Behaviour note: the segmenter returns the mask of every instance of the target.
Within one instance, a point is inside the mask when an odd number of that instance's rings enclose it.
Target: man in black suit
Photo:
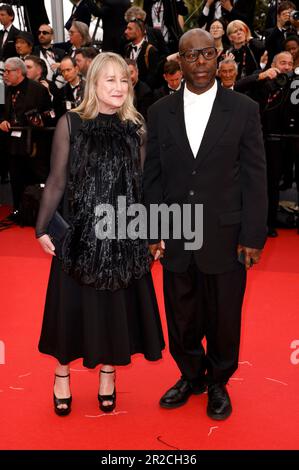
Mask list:
[[[182,69],[186,84],[181,90],[155,103],[148,111],[148,139],[144,173],[144,193],[147,209],[153,208],[153,204],[177,205],[183,212],[184,220],[190,220],[196,241],[201,231],[203,243],[186,247],[186,242],[191,239],[187,224],[181,225],[174,216],[170,220],[170,236],[163,242],[163,234],[159,233],[155,240],[150,240],[150,250],[155,259],[162,257],[164,280],[164,297],[168,327],[170,351],[182,374],[181,379],[163,395],[159,404],[165,408],[174,408],[183,405],[192,394],[202,393],[208,384],[208,416],[217,420],[227,419],[233,408],[225,385],[237,368],[240,336],[241,310],[246,281],[246,269],[258,262],[266,239],[267,200],[266,185],[266,168],[258,105],[249,98],[217,85],[215,78],[217,66],[217,53],[212,35],[200,29],[192,29],[180,38],[179,49]],[[201,342],[205,336],[207,341],[206,353]],[[184,206],[191,212],[185,219]],[[203,216],[201,216],[199,204],[203,204]],[[176,238],[181,228],[184,235]]]
[[[178,15],[184,16],[188,15],[188,9],[183,0],[144,0],[143,4],[143,8],[146,13],[146,23],[161,30],[171,52],[177,52],[178,41],[182,33],[182,30],[178,20]]]
[[[37,33],[39,45],[35,46],[32,54],[35,55],[44,60],[47,66],[47,80],[53,80],[53,74],[56,79],[57,74],[57,70],[63,57],[65,56],[65,51],[62,49],[53,46],[54,33],[53,29],[50,25],[46,24],[41,24],[38,29]]]
[[[134,59],[137,63],[140,80],[144,81],[153,90],[159,82],[158,72],[159,56],[157,49],[145,39],[145,25],[143,21],[136,18],[136,19],[129,21],[124,32],[126,39],[131,42],[126,45],[124,54],[125,58]]]
[[[240,20],[244,22],[252,29],[253,25],[254,15],[256,3],[256,0],[205,0],[203,7],[198,19],[198,26],[201,27],[205,26],[206,24],[209,26],[211,22],[215,19],[223,18],[228,22],[235,20]]]
[[[5,61],[7,58],[17,56],[15,45],[16,37],[20,31],[13,26],[14,16],[14,11],[10,5],[4,4],[0,6],[0,22],[4,28],[0,33],[0,61]]]

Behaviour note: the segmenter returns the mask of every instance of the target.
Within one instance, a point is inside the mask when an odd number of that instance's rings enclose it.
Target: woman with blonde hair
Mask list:
[[[164,344],[162,330],[151,276],[147,244],[143,239],[119,235],[118,228],[122,229],[118,211],[119,197],[124,197],[127,205],[142,203],[142,190],[141,143],[144,138],[143,119],[133,106],[133,91],[127,65],[123,58],[113,53],[102,53],[93,60],[87,75],[84,98],[80,106],[63,116],[58,122],[53,141],[51,160],[51,169],[43,194],[35,233],[45,252],[53,255],[39,346],[40,351],[55,357],[58,361],[55,372],[54,391],[54,410],[59,415],[67,415],[71,410],[71,402],[69,362],[82,357],[84,367],[94,368],[101,363],[98,397],[100,409],[105,412],[112,412],[116,406],[115,366],[129,364],[134,353],[141,353],[149,360],[159,360]],[[48,226],[58,206],[62,215],[70,224],[59,258],[55,255],[55,248],[48,234]],[[105,216],[100,207],[112,207],[118,217]],[[99,236],[99,227],[102,223],[103,229],[111,229],[110,236]]]
[[[234,20],[228,24],[226,32],[231,44],[231,48],[227,51],[232,54],[233,54],[234,58],[238,65],[238,74],[237,79],[247,76],[260,69],[260,61],[265,49],[263,41],[253,38],[249,27],[241,20]]]

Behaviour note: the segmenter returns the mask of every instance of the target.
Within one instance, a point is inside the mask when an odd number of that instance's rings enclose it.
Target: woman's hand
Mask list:
[[[55,251],[55,247],[50,238],[49,235],[45,234],[38,238],[38,240],[44,251],[48,254],[56,256]]]

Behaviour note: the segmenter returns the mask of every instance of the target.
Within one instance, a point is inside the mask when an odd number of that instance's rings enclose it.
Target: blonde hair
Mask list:
[[[252,34],[249,27],[242,21],[240,20],[235,20],[233,21],[232,21],[228,24],[226,32],[227,36],[228,36],[234,33],[236,29],[243,29],[245,33],[246,42],[247,42],[252,38]]]
[[[100,101],[96,93],[96,89],[99,77],[108,64],[111,64],[121,70],[128,80],[128,94],[122,106],[118,109],[117,113],[120,119],[124,121],[126,120],[130,120],[137,124],[143,124],[143,119],[136,109],[133,104],[134,93],[128,66],[123,58],[118,54],[110,52],[104,52],[95,57],[91,63],[87,74],[83,100],[79,106],[71,111],[78,113],[82,119],[94,119],[99,113]]]

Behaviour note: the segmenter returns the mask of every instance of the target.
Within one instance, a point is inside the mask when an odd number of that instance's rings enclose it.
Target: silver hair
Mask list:
[[[221,61],[220,62],[218,66],[218,70],[220,69],[222,65],[229,64],[233,64],[235,66],[236,72],[238,69],[238,65],[235,60],[230,58],[226,58]]]
[[[25,63],[20,58],[16,57],[10,57],[12,58],[8,58],[5,62],[5,65],[10,65],[15,69],[20,69],[24,77],[26,76],[27,70]]]
[[[89,29],[87,25],[85,23],[78,21],[73,21],[72,24],[72,26],[74,26],[80,34],[82,38],[83,42],[82,43],[82,47],[86,45],[90,45],[92,41],[91,37],[89,33]]]

